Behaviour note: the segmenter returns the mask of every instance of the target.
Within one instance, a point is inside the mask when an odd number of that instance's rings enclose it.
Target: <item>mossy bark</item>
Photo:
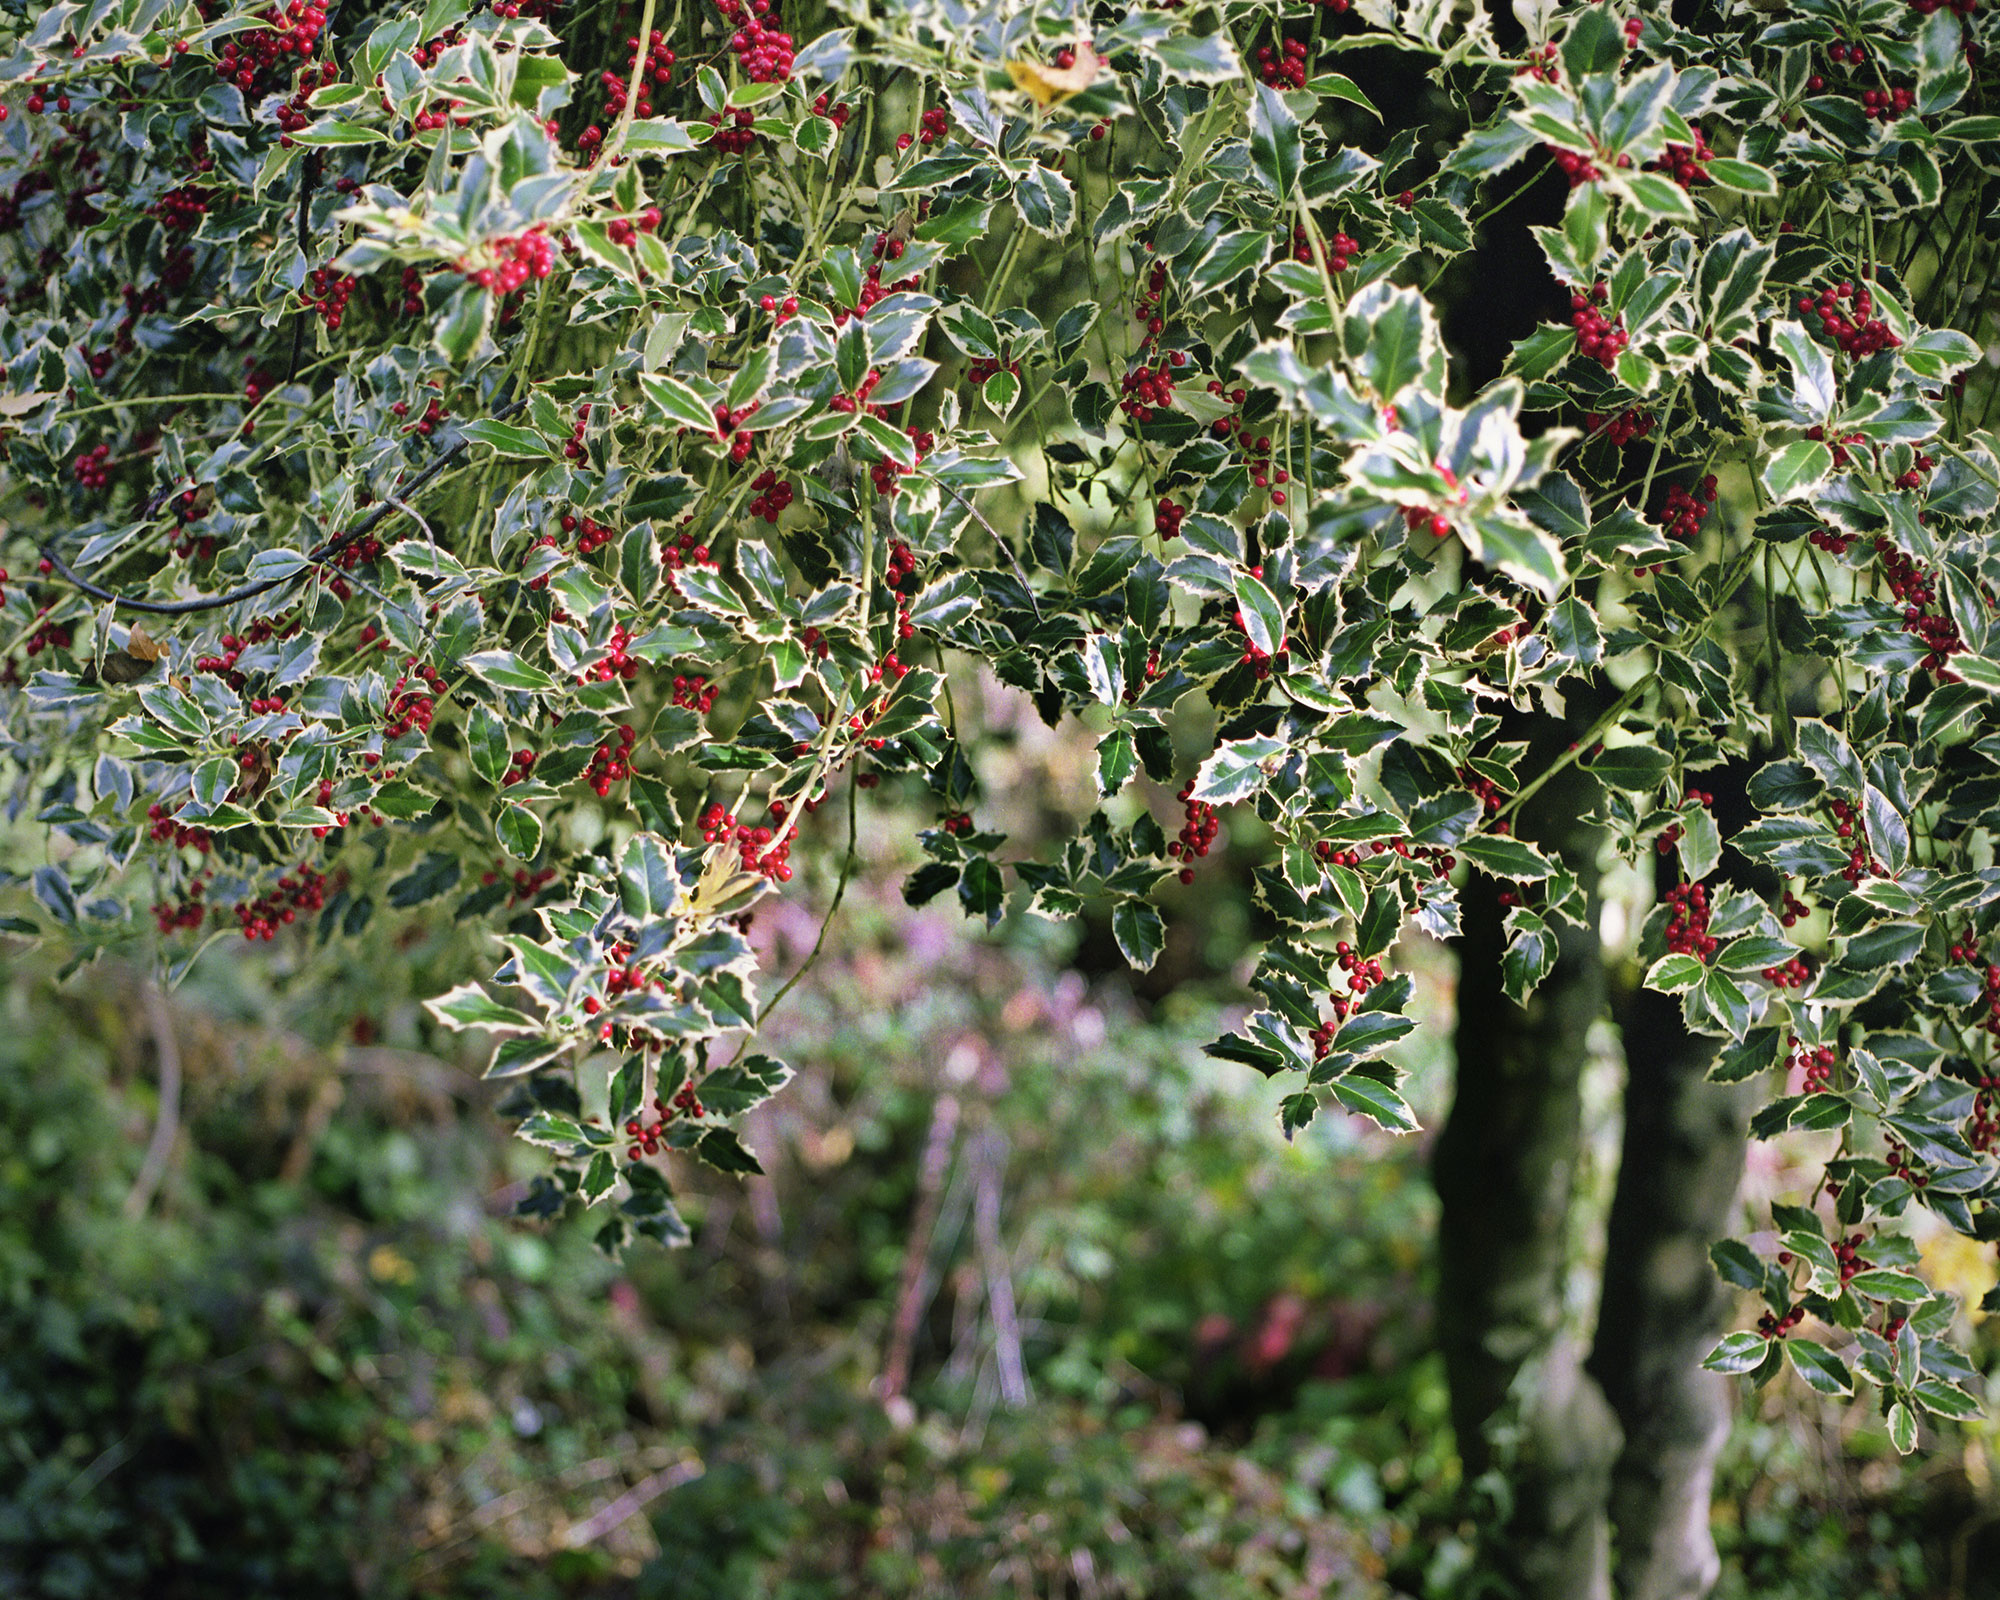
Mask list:
[[[1708,1259],[1708,1245],[1729,1233],[1745,1160],[1746,1087],[1712,1084],[1705,1078],[1715,1045],[1685,1031],[1673,1000],[1641,990],[1620,1008],[1627,1072],[1623,1153],[1609,1225],[1600,1315],[1588,1369],[1620,1420],[1625,1442],[1611,1476],[1610,1512],[1615,1530],[1615,1572],[1621,1600],[1694,1600],[1710,1591],[1720,1571],[1708,1523],[1714,1463],[1728,1432],[1732,1381],[1701,1368],[1701,1360],[1722,1330],[1730,1297]]]
[[[1564,1284],[1570,1257],[1571,1217],[1584,1141],[1583,1077],[1590,1058],[1588,1032],[1606,1010],[1608,980],[1595,925],[1593,871],[1590,927],[1565,931],[1554,968],[1523,1008],[1502,991],[1503,916],[1494,884],[1477,877],[1465,896],[1458,1005],[1456,1094],[1433,1157],[1433,1178],[1441,1201],[1438,1326],[1451,1389],[1453,1418],[1468,1482],[1492,1471],[1502,1491],[1483,1537],[1482,1569],[1506,1591],[1543,1600],[1609,1600],[1607,1501],[1619,1425],[1584,1365],[1580,1341],[1563,1329]],[[1573,776],[1543,790],[1522,828],[1581,868],[1595,859],[1596,830],[1583,819],[1590,808],[1587,782]]]

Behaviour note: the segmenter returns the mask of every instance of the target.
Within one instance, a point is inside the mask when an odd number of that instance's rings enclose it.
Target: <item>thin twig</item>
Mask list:
[[[143,1217],[163,1179],[177,1137],[182,1068],[171,1016],[159,987],[149,982],[144,987],[145,1005],[158,1059],[159,1101],[154,1129],[140,1170],[123,1204],[123,1214],[128,1220]]]
[[[880,1398],[886,1403],[899,1398],[907,1387],[917,1328],[928,1299],[929,1259],[942,1201],[944,1177],[951,1160],[959,1114],[957,1099],[947,1093],[936,1101],[917,1180],[918,1196],[905,1249],[903,1272],[880,1384]]]
[[[263,594],[288,584],[367,535],[386,518],[399,509],[400,501],[392,496],[370,510],[358,523],[308,554],[305,567],[279,577],[248,584],[220,595],[177,601],[155,601],[106,589],[78,575],[56,552],[52,543],[45,542],[40,549],[55,571],[84,594],[134,610],[154,615],[186,615],[222,608]],[[402,496],[414,496],[450,466],[470,442],[463,434],[402,489]],[[522,408],[526,401],[518,399],[499,407],[492,415],[497,421]]]
[[[564,1547],[572,1550],[584,1548],[622,1525],[658,1497],[701,1477],[706,1469],[698,1459],[681,1462],[653,1474],[609,1502],[567,1531],[562,1540]]]
[[[1002,1402],[1012,1409],[1027,1405],[1029,1396],[1023,1356],[1021,1332],[1013,1291],[1011,1272],[1000,1229],[1002,1183],[1007,1157],[1006,1137],[990,1126],[979,1138],[974,1216],[975,1237],[980,1251],[994,1333],[995,1355]]]

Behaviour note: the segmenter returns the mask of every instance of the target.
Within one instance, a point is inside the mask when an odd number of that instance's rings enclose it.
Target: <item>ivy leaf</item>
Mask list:
[[[1793,1336],[1783,1341],[1791,1364],[1808,1386],[1820,1394],[1843,1395],[1852,1394],[1853,1380],[1848,1368],[1838,1357],[1814,1341]]]
[[[958,887],[959,899],[967,914],[984,919],[989,929],[997,925],[1004,911],[1005,890],[999,867],[987,856],[977,856],[965,863]]]
[[[1138,770],[1139,758],[1135,739],[1129,728],[1117,727],[1107,734],[1097,745],[1099,797],[1108,799],[1120,792]]]
[[[1333,1094],[1346,1109],[1369,1118],[1379,1126],[1391,1132],[1410,1133],[1419,1131],[1420,1126],[1412,1109],[1395,1089],[1365,1075],[1352,1074],[1335,1080],[1330,1086]]]
[[[1260,580],[1246,572],[1235,575],[1235,588],[1246,632],[1253,645],[1266,656],[1275,655],[1285,642],[1285,613],[1276,598]]]
[[[509,855],[524,862],[532,861],[541,849],[542,823],[530,809],[517,803],[510,803],[502,807],[496,819],[495,828],[499,842]]]
[[[1293,198],[1303,163],[1303,139],[1300,124],[1280,93],[1261,82],[1256,83],[1250,111],[1250,144],[1253,173],[1259,185],[1283,203]]]
[[[1013,199],[1017,213],[1030,229],[1046,237],[1060,237],[1070,231],[1075,215],[1074,193],[1067,179],[1048,167],[1035,162],[1013,188]]]
[[[1768,1352],[1769,1342],[1758,1334],[1747,1330],[1739,1330],[1726,1335],[1701,1362],[1704,1369],[1731,1375],[1740,1375],[1750,1372],[1762,1364]]]
[[[424,1002],[424,1008],[441,1022],[456,1030],[476,1028],[494,1032],[520,1034],[538,1031],[541,1025],[538,1019],[495,1000],[479,985],[469,983],[460,985],[433,999]]]
[[[1797,440],[1786,446],[1770,459],[1761,473],[1761,481],[1767,494],[1777,502],[1808,498],[1823,484],[1832,471],[1833,459],[1827,445],[1815,440]]]
[[[1152,45],[1152,53],[1169,77],[1197,83],[1217,83],[1233,80],[1243,75],[1241,65],[1226,32],[1220,30],[1202,37],[1176,33]]]
[[[1133,897],[1124,897],[1114,904],[1112,914],[1113,932],[1120,949],[1129,964],[1137,971],[1150,971],[1164,948],[1166,928],[1159,912],[1147,901]]]

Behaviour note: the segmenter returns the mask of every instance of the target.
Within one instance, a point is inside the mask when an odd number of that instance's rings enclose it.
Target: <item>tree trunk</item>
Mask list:
[[[1584,879],[1593,901],[1589,928],[1564,932],[1555,966],[1524,1009],[1506,998],[1501,987],[1502,911],[1491,881],[1478,876],[1465,895],[1456,1035],[1456,1093],[1433,1158],[1433,1179],[1441,1201],[1438,1327],[1451,1390],[1453,1419],[1468,1482],[1492,1471],[1502,1503],[1487,1525],[1482,1570],[1532,1600],[1609,1600],[1609,1550],[1605,1509],[1610,1469],[1620,1445],[1617,1420],[1584,1367],[1579,1340],[1562,1326],[1571,1208],[1584,1137],[1581,1091],[1590,1025],[1605,1013],[1607,984],[1595,923],[1595,872]],[[1578,867],[1592,863],[1597,831],[1581,820],[1589,808],[1588,782],[1572,772],[1550,784],[1524,818],[1523,834],[1537,836]]]
[[[1708,1524],[1714,1463],[1728,1431],[1732,1381],[1699,1366],[1720,1331],[1730,1297],[1709,1263],[1708,1245],[1729,1232],[1745,1158],[1746,1087],[1707,1082],[1714,1044],[1686,1032],[1673,999],[1641,990],[1620,1008],[1627,1073],[1623,1151],[1609,1226],[1600,1319],[1588,1367],[1623,1426],[1624,1446],[1612,1473],[1610,1509],[1616,1536],[1616,1572],[1621,1600],[1694,1600],[1708,1593],[1719,1575],[1719,1560]]]

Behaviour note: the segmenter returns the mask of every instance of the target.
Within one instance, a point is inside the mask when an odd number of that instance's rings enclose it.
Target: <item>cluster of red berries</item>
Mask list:
[[[1800,1305],[1794,1304],[1780,1316],[1768,1311],[1761,1313],[1757,1323],[1757,1331],[1766,1339],[1782,1339],[1804,1319],[1804,1308]],[[1780,1252],[1780,1262],[1788,1262],[1789,1253]]]
[[[1006,371],[1018,379],[1020,375],[1020,365],[1018,360],[1010,360],[994,357],[977,357],[970,361],[966,374],[968,383],[975,387],[983,386],[987,380],[1002,371]]]
[[[1351,257],[1360,252],[1359,242],[1342,232],[1336,232],[1327,245],[1327,266],[1331,273],[1341,273],[1348,269]],[[1291,260],[1310,265],[1315,259],[1309,234],[1303,225],[1294,225],[1289,243]]]
[[[76,482],[82,488],[95,491],[108,487],[110,476],[110,444],[101,443],[81,453],[73,463],[72,472]]]
[[[1384,971],[1379,960],[1362,958],[1354,951],[1349,943],[1345,940],[1336,942],[1336,964],[1348,974],[1348,989],[1357,999],[1384,980]]]
[[[970,835],[975,829],[974,819],[969,813],[961,811],[949,811],[939,820],[939,827],[946,833],[956,838]]]
[[[413,731],[428,733],[434,716],[435,698],[445,693],[446,681],[436,669],[411,657],[405,661],[406,673],[398,677],[392,687],[384,721],[384,737],[393,740]]]
[[[525,781],[532,776],[532,769],[537,758],[536,753],[532,749],[524,749],[513,752],[508,769],[504,774],[501,783],[503,788]]]
[[[628,1159],[635,1161],[658,1154],[666,1128],[680,1114],[697,1120],[705,1115],[705,1108],[699,1100],[691,1084],[684,1083],[675,1093],[671,1106],[664,1098],[656,1097],[652,1103],[657,1120],[647,1123],[639,1118],[628,1119],[624,1126],[626,1134],[635,1141],[627,1149]]]
[[[876,304],[890,293],[916,289],[920,283],[919,277],[912,275],[884,284],[883,275],[886,266],[901,259],[906,251],[906,241],[882,230],[874,236],[870,246],[871,261],[865,273],[857,303],[851,314],[846,309],[836,309],[834,316],[835,326],[843,326],[850,315],[863,316]]]
[[[149,209],[167,231],[183,233],[195,231],[207,213],[211,190],[195,185],[182,185],[166,192]]]
[[[1371,841],[1370,850],[1373,855],[1393,853],[1400,858],[1418,865],[1429,864],[1433,881],[1440,881],[1446,878],[1457,865],[1457,858],[1443,847],[1414,845],[1404,837]],[[1503,822],[1494,824],[1491,832],[1504,835],[1509,832],[1509,825]]]
[[[189,848],[205,854],[211,849],[211,837],[207,829],[181,824],[175,815],[168,812],[163,804],[156,803],[148,808],[149,837],[156,842],[169,843],[174,849]]]
[[[671,81],[676,58],[661,30],[655,29],[648,34],[645,64],[640,71],[635,116],[646,119],[653,115],[652,93],[655,87],[665,88]],[[606,94],[605,119],[614,122],[624,113],[633,68],[639,64],[640,40],[635,34],[624,41],[627,54],[622,70],[602,72],[600,78]]]
[[[924,111],[921,116],[916,142],[925,147],[944,142],[950,135],[949,115],[946,109],[939,107]],[[907,135],[899,140],[899,147],[907,149]]]
[[[423,274],[415,265],[403,268],[399,289],[400,297],[400,314],[407,319],[421,316],[425,310],[424,299]]]
[[[339,331],[344,312],[357,280],[351,275],[343,273],[329,265],[313,269],[301,294],[302,304],[319,315],[329,332]]]
[[[316,0],[292,0],[283,8],[273,5],[258,14],[267,27],[232,35],[223,42],[215,65],[218,75],[248,96],[261,87],[271,87],[288,58],[304,58],[310,56],[325,25],[326,8]],[[186,41],[176,41],[176,52],[183,50]]]
[[[1799,920],[1811,914],[1809,906],[1795,895],[1787,886],[1783,892],[1780,920],[1782,926],[1788,929],[1795,926]]]
[[[1913,1168],[1908,1150],[1896,1139],[1892,1137],[1886,1141],[1884,1160],[1893,1175],[1900,1177],[1916,1189],[1928,1187],[1929,1175]],[[1849,1274],[1843,1270],[1843,1283]]]
[[[748,0],[747,7],[738,0],[718,0],[718,8],[726,19],[744,18],[728,44],[750,82],[785,82],[790,77],[795,55],[792,36],[776,28],[770,0]]]
[[[576,553],[579,557],[586,557],[612,542],[617,531],[609,525],[599,523],[587,515],[564,514],[559,521],[563,534],[577,534]]]
[[[1480,801],[1483,814],[1490,817],[1503,808],[1505,796],[1498,783],[1468,767],[1461,767],[1457,773],[1458,780]]]
[[[777,323],[781,324],[797,313],[798,303],[796,297],[787,295],[781,302],[776,295],[768,294],[761,296],[760,307],[764,312],[774,314]]]
[[[405,424],[404,433],[413,432],[428,438],[451,414],[437,397],[427,399],[426,409],[415,423]],[[392,414],[399,418],[407,417],[409,408],[407,402],[397,401],[390,408]]]
[[[1183,805],[1184,821],[1177,837],[1167,845],[1167,855],[1184,863],[1178,877],[1182,884],[1193,882],[1192,860],[1207,857],[1219,833],[1220,823],[1217,811],[1213,804],[1193,798],[1194,780],[1190,779],[1175,796]]]
[[[830,95],[822,91],[814,100],[811,110],[814,115],[824,117],[833,122],[837,130],[843,130],[852,113],[851,107],[844,102],[830,104]]]
[[[1895,87],[1888,89],[1868,89],[1861,92],[1859,99],[1864,111],[1875,120],[1885,124],[1893,122],[1909,111],[1914,102],[1913,92],[1905,87]]]
[[[279,143],[281,148],[291,148],[294,142],[291,136],[307,127],[313,119],[310,104],[312,98],[319,88],[337,81],[340,75],[340,68],[336,62],[329,60],[316,67],[308,63],[300,72],[290,98],[278,106],[275,116],[281,133]]]
[[[679,592],[677,573],[690,567],[713,568],[715,564],[709,547],[698,542],[697,535],[690,529],[686,529],[673,541],[663,545],[661,559],[670,587]]]
[[[740,427],[759,407],[760,402],[753,400],[740,408],[732,408],[725,403],[717,403],[713,409],[716,427],[716,437],[729,443],[729,458],[733,464],[739,464],[746,459],[754,445],[754,435],[748,431],[739,431]]]
[[[1988,965],[1985,969],[1983,981],[1983,1002],[1987,1009],[1986,1017],[1978,1026],[1996,1037],[2000,1037],[2000,965]]]
[[[631,777],[631,753],[636,740],[636,730],[629,724],[621,724],[615,739],[597,747],[582,778],[600,798],[607,797],[613,784]]]
[[[1822,290],[1817,298],[1801,297],[1797,303],[1800,313],[1817,316],[1822,329],[1848,355],[1859,358],[1887,349],[1899,348],[1901,342],[1882,320],[1873,316],[1873,297],[1866,286],[1845,281]]]
[[[1708,508],[1717,501],[1717,479],[1712,474],[1704,477],[1693,493],[1679,484],[1669,486],[1656,518],[1668,537],[1690,543],[1697,537]]]
[[[694,710],[705,716],[712,708],[718,691],[707,677],[699,675],[675,676],[672,686],[672,704],[676,707]]]
[[[1358,851],[1351,849],[1339,850],[1330,841],[1320,840],[1315,843],[1314,850],[1316,857],[1324,864],[1354,868],[1361,866],[1361,857]]]
[[[233,908],[245,941],[271,941],[279,926],[292,923],[300,911],[313,912],[323,908],[325,900],[325,877],[311,868],[301,865],[295,872],[280,877],[271,891]]]
[[[513,873],[514,891],[510,899],[510,904],[523,904],[533,900],[558,875],[552,866],[536,870],[518,869]]]
[[[1690,190],[1695,184],[1709,182],[1707,163],[1714,158],[1715,152],[1707,145],[1700,128],[1693,129],[1695,142],[1692,147],[1669,143],[1658,160],[1648,164],[1649,169],[1666,172],[1685,190]]]
[[[544,533],[535,538],[524,553],[522,561],[523,572],[534,562],[538,550],[545,548],[560,549],[559,541],[554,534]],[[550,574],[544,573],[526,581],[525,587],[530,591],[541,591],[547,588]]]
[[[712,146],[726,153],[744,153],[754,146],[759,137],[754,127],[755,117],[752,108],[744,107],[731,112],[721,111],[711,113],[706,120],[716,131],[710,141]]]
[[[885,456],[870,464],[870,477],[877,495],[884,498],[893,498],[899,491],[899,478],[907,470],[891,458]],[[935,442],[933,433],[911,425],[904,430],[912,441],[916,458],[921,461],[933,447]]]
[[[1559,147],[1548,147],[1553,161],[1564,174],[1571,188],[1578,188],[1598,180],[1602,175],[1600,168],[1588,157],[1580,153]]]
[[[918,568],[916,558],[910,546],[902,540],[892,540],[885,566],[883,581],[888,588],[900,594],[913,590],[918,580]]]
[[[1255,59],[1259,77],[1268,86],[1275,89],[1304,90],[1308,75],[1307,63],[1308,47],[1304,41],[1293,39],[1283,41],[1282,48],[1276,51],[1269,45],[1258,48]]]
[[[456,265],[474,285],[502,295],[512,294],[532,279],[546,278],[554,268],[555,246],[540,230],[539,226],[520,236],[501,236],[490,241],[490,247],[499,257],[499,266],[468,270],[463,260]]]
[[[1845,556],[1852,542],[1852,536],[1827,528],[1817,528],[1810,531],[1807,537],[1812,546],[1836,557]]]
[[[1803,1091],[1807,1093],[1825,1092],[1830,1086],[1832,1071],[1836,1058],[1836,1051],[1832,1045],[1804,1046],[1795,1034],[1788,1038],[1792,1053],[1787,1064],[1800,1072]]]
[[[1161,360],[1156,367],[1143,362],[1128,370],[1121,380],[1121,408],[1135,423],[1144,423],[1152,420],[1157,412],[1172,409],[1174,402],[1173,364],[1168,360]]]
[[[605,227],[609,242],[621,248],[630,248],[640,234],[654,234],[663,218],[658,206],[648,205],[633,217],[613,219]]]
[[[1186,508],[1177,504],[1168,496],[1161,496],[1157,502],[1155,513],[1155,531],[1162,540],[1177,538],[1180,534],[1181,525],[1186,513]]]
[[[464,105],[464,101],[456,98],[447,98],[431,102],[430,106],[414,118],[412,124],[413,135],[442,130],[452,123],[462,126],[468,125],[471,120],[470,116],[453,116],[454,112]],[[385,96],[383,103],[385,111],[390,107]]]
[[[70,648],[73,642],[72,633],[68,625],[49,618],[50,606],[44,605],[37,612],[37,624],[25,644],[26,655],[32,658],[45,650],[52,651]]]
[[[1623,24],[1622,30],[1625,44],[1628,49],[1636,47],[1644,30],[1644,18],[1635,15],[1626,19]]]
[[[331,825],[316,825],[310,830],[314,838],[325,838],[337,827],[344,828],[349,823],[349,814],[345,811],[335,811],[336,823]],[[316,794],[317,804],[324,809],[333,809],[334,785],[332,779],[321,779]],[[380,815],[371,813],[376,824],[381,825]]]
[[[844,414],[852,414],[865,406],[870,415],[882,415],[881,408],[868,403],[868,398],[880,382],[881,373],[871,368],[864,376],[853,394],[836,393],[828,402],[831,409]]]
[[[1631,443],[1645,439],[1655,425],[1655,419],[1649,411],[1634,407],[1609,417],[1596,412],[1586,413],[1587,431],[1593,435],[1602,434],[1613,446],[1621,448]]]
[[[1571,296],[1572,326],[1576,333],[1578,352],[1585,357],[1596,361],[1607,370],[1615,365],[1619,354],[1626,348],[1629,336],[1622,326],[1622,312],[1616,319],[1607,319],[1598,306],[1608,298],[1608,284],[1600,281],[1594,284],[1589,295],[1574,291]]]
[[[755,493],[748,505],[749,515],[771,524],[776,524],[785,510],[791,505],[795,497],[793,486],[774,469],[766,469],[751,482]]]
[[[579,406],[577,415],[573,422],[571,436],[564,446],[565,458],[574,462],[582,462],[587,459],[587,448],[584,442],[591,409],[590,403],[586,402]]]
[[[1705,962],[1719,947],[1719,941],[1707,932],[1710,922],[1710,910],[1706,888],[1700,883],[1683,883],[1667,891],[1665,901],[1669,909],[1669,918],[1664,937],[1669,952],[1693,955]]]
[[[1435,537],[1440,539],[1448,537],[1453,530],[1451,520],[1441,512],[1434,512],[1428,506],[1414,505],[1402,507],[1402,513],[1408,531],[1412,533],[1427,530]]]
[[[708,844],[733,844],[739,851],[742,870],[780,882],[788,882],[793,874],[788,859],[792,836],[788,831],[781,840],[772,826],[734,823],[726,810],[719,802],[710,804],[699,820],[702,837]],[[773,819],[782,826],[785,810],[782,802],[774,802],[771,808]]]
[[[1801,956],[1792,958],[1785,963],[1762,969],[1762,977],[1779,989],[1802,989],[1811,979],[1811,969],[1805,958]]]
[[[1989,1076],[1981,1077],[1967,1125],[1966,1136],[1968,1144],[1974,1151],[1983,1153],[1993,1148],[1997,1137],[2000,1137],[2000,1118],[1996,1118],[1993,1090],[2000,1087],[2000,1078]]]
[[[1136,704],[1145,685],[1157,679],[1162,671],[1159,649],[1155,647],[1150,649],[1142,673],[1126,683],[1122,697],[1125,704],[1130,705]]]
[[[637,678],[641,662],[629,653],[633,637],[628,627],[623,624],[615,624],[606,645],[606,655],[586,669],[577,681],[582,685],[609,682],[615,678],[630,682]]]
[[[1851,458],[1847,447],[1851,445],[1863,445],[1866,437],[1858,431],[1844,436],[1836,435],[1829,437],[1825,428],[1819,424],[1805,430],[1805,439],[1827,443],[1831,454],[1834,468],[1839,469],[1847,466]]]
[[[1526,76],[1542,82],[1555,83],[1560,80],[1559,47],[1554,40],[1540,47],[1530,50],[1520,65],[1516,67],[1514,76]]]
[[[205,885],[199,878],[189,884],[182,899],[178,903],[164,902],[156,903],[152,908],[159,934],[168,935],[180,929],[195,929],[201,925],[207,910],[203,900]]]
[[[1935,459],[1920,449],[1916,452],[1913,466],[1897,476],[1895,483],[1897,488],[1910,491],[1920,490],[1925,486],[1928,476],[1936,467]]]
[[[1168,281],[1168,271],[1165,263],[1156,263],[1150,270],[1145,284],[1134,303],[1134,319],[1145,326],[1146,332],[1140,342],[1142,346],[1158,338],[1164,329],[1164,321],[1160,311]],[[1146,247],[1149,252],[1155,248],[1149,240]]]
[[[1955,620],[1938,607],[1935,583],[1911,557],[1900,551],[1886,535],[1877,535],[1874,544],[1892,595],[1903,604],[1904,629],[1926,648],[1926,653],[1919,666],[1934,673],[1947,667],[1950,657],[1965,650],[1964,643]]]

